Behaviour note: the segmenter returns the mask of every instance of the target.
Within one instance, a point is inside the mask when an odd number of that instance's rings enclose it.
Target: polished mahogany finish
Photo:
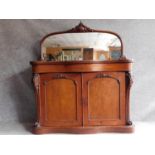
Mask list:
[[[54,72],[82,72],[99,71],[130,71],[131,69],[131,65],[132,61],[126,60],[127,61],[123,60],[124,61],[118,60],[120,61],[106,61],[102,62],[96,61],[80,61],[58,62],[53,62],[39,61],[31,62],[31,63],[34,67],[32,68],[33,72],[41,73]]]
[[[78,63],[76,62],[60,63],[50,62],[31,62],[34,75],[33,79],[35,88],[36,99],[38,111],[38,119],[34,133],[66,132],[73,133],[83,133],[106,132],[132,132],[133,130],[132,124],[129,117],[129,91],[132,81],[130,73],[131,67],[132,62],[127,60],[122,62],[96,62],[91,63],[89,62]],[[108,64],[110,66],[108,69]]]
[[[127,59],[123,55],[123,45],[120,36],[113,32],[108,31],[94,30],[87,27],[80,23],[78,26],[70,30],[62,32],[58,32],[52,33],[46,36],[41,40],[41,44],[48,36],[65,33],[105,32],[109,33],[114,34],[120,39],[122,45],[121,48],[122,54],[120,60],[94,61],[89,60],[83,61],[60,61],[62,62],[42,61],[44,60],[30,62],[32,66],[34,88],[35,88],[36,105],[37,109],[37,120],[35,124],[34,132],[35,134],[52,133],[87,133],[110,132],[114,132],[131,133],[134,129],[131,121],[129,112],[130,106],[129,108],[130,89],[132,84],[132,80],[130,72],[132,68],[132,61]]]

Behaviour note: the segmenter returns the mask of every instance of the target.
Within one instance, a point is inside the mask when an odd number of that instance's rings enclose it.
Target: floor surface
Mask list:
[[[116,154],[123,155],[155,155],[154,143],[155,137],[155,122],[146,123],[142,122],[135,122],[135,132],[131,134],[110,133],[106,134],[107,133],[93,134],[57,134],[33,135],[31,132],[33,124],[29,123],[23,123],[23,124],[15,122],[9,122],[5,123],[0,123],[0,144],[1,148],[0,151],[0,155],[8,155],[12,154],[21,155],[35,154],[40,155],[52,153],[54,155],[77,155],[81,154],[96,155],[118,155]]]

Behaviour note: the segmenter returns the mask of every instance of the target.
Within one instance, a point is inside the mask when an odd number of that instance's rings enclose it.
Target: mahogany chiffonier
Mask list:
[[[132,80],[130,72],[132,65],[132,61],[123,56],[123,46],[122,41],[119,35],[113,32],[100,30],[96,30],[89,28],[81,23],[77,26],[67,31],[61,32],[57,32],[46,35],[41,41],[41,60],[31,62],[33,74],[33,80],[35,91],[37,114],[37,119],[35,124],[34,133],[36,134],[51,133],[86,133],[109,132],[123,132],[128,133],[133,132],[133,126],[129,116],[129,104],[130,88],[132,84]]]

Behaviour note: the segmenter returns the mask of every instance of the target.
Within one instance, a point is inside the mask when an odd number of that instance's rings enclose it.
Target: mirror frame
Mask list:
[[[96,29],[93,29],[86,26],[81,22],[78,25],[71,29],[64,31],[53,32],[46,35],[41,39],[41,41],[40,41],[40,50],[42,50],[42,45],[46,38],[47,39],[49,37],[53,35],[58,35],[58,34],[65,34],[65,33],[87,33],[90,32],[90,33],[93,33],[93,32],[99,32],[99,33],[108,33],[117,36],[119,39],[121,44],[121,55],[120,58],[118,59],[118,61],[121,60],[124,58],[124,55],[123,55],[123,43],[121,37],[117,33],[111,31],[108,31],[108,30],[96,30]],[[42,51],[41,51],[41,55],[42,55]],[[41,60],[42,60],[42,56],[41,56]],[[113,60],[110,60],[110,61],[113,61]]]

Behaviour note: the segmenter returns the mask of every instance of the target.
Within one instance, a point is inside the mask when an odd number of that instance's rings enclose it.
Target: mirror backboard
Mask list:
[[[68,31],[62,32],[58,32],[50,34],[44,37],[41,42],[41,48],[42,60],[49,61],[83,61],[87,60],[102,61],[114,60],[118,60],[121,58],[122,54],[122,50],[123,50],[121,38],[116,34],[112,32],[106,31],[99,31],[91,29],[85,26],[81,23],[79,25],[72,29]]]

